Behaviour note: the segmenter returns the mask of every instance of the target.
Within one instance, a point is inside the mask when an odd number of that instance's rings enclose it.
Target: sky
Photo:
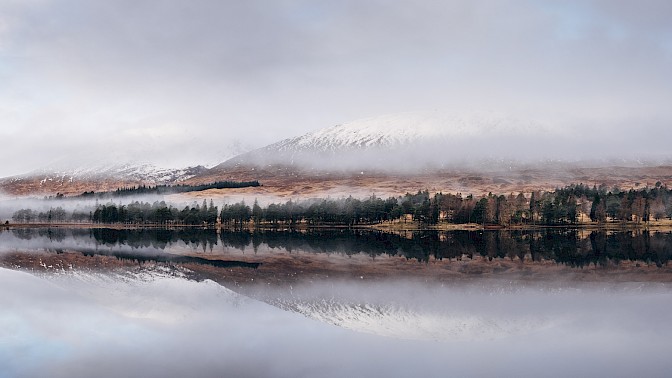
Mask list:
[[[332,1],[124,0],[112,1],[70,0],[0,0],[0,162],[0,177],[20,174],[55,163],[137,160],[168,166],[215,164],[239,152],[318,129],[366,117],[408,111],[461,108],[583,119],[587,126],[600,123],[608,135],[645,135],[637,144],[672,136],[672,22],[672,3],[666,0],[636,1],[586,0],[550,1],[512,0],[492,1],[466,0],[436,1],[352,0]]]

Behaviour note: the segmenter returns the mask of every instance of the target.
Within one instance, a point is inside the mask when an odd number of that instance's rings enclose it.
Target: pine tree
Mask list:
[[[257,199],[255,199],[252,210],[252,217],[255,224],[256,225],[260,223],[262,219],[263,215],[263,211],[261,207],[259,205]]]

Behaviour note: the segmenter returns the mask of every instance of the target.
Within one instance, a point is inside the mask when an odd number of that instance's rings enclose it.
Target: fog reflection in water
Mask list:
[[[99,377],[137,376],[148,377],[207,377],[224,376],[247,377],[304,377],[385,376],[389,377],[502,376],[665,376],[669,371],[667,356],[672,327],[668,319],[672,306],[672,292],[666,285],[605,284],[568,287],[547,283],[541,286],[493,281],[467,286],[435,286],[425,283],[393,281],[370,284],[362,282],[322,282],[294,288],[291,293],[267,291],[265,300],[274,300],[277,307],[239,295],[211,281],[193,282],[166,268],[156,268],[131,275],[73,272],[63,275],[37,276],[0,268],[0,341],[0,376]],[[435,334],[443,337],[400,337],[409,336],[429,336]],[[342,327],[332,325],[340,318]],[[351,311],[368,308],[376,311]]]

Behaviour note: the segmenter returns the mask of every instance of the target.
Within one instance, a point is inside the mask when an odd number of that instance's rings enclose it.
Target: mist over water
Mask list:
[[[98,205],[106,205],[113,204],[118,207],[123,205],[127,206],[132,203],[136,202],[152,204],[156,202],[165,202],[167,206],[172,206],[181,209],[187,206],[191,206],[196,203],[201,204],[202,200],[198,201],[193,198],[180,197],[179,195],[138,195],[116,196],[106,194],[99,197],[89,197],[75,196],[60,198],[44,198],[30,197],[26,198],[8,197],[4,198],[0,195],[0,219],[3,224],[5,220],[10,220],[15,212],[21,209],[31,209],[37,213],[42,212],[47,212],[52,209],[61,208],[66,211],[68,216],[75,212],[87,214],[94,211]]]

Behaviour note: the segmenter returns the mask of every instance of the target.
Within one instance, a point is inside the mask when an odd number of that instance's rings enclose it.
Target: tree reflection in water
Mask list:
[[[478,256],[494,259],[529,260],[536,261],[549,260],[575,267],[583,267],[591,264],[598,265],[629,260],[664,266],[669,260],[672,253],[672,232],[652,232],[645,230],[628,230],[618,231],[563,229],[461,231],[420,231],[395,234],[368,230],[327,229],[303,231],[217,231],[209,229],[64,229],[36,228],[32,229],[15,229],[10,232],[17,239],[27,241],[38,239],[45,241],[43,249],[56,250],[66,246],[71,249],[94,252],[101,247],[110,249],[119,248],[140,252],[147,251],[167,251],[176,246],[185,246],[202,252],[212,251],[215,246],[239,250],[264,248],[313,253],[364,254],[374,257],[381,255],[397,255],[423,262],[433,259],[469,259]]]

